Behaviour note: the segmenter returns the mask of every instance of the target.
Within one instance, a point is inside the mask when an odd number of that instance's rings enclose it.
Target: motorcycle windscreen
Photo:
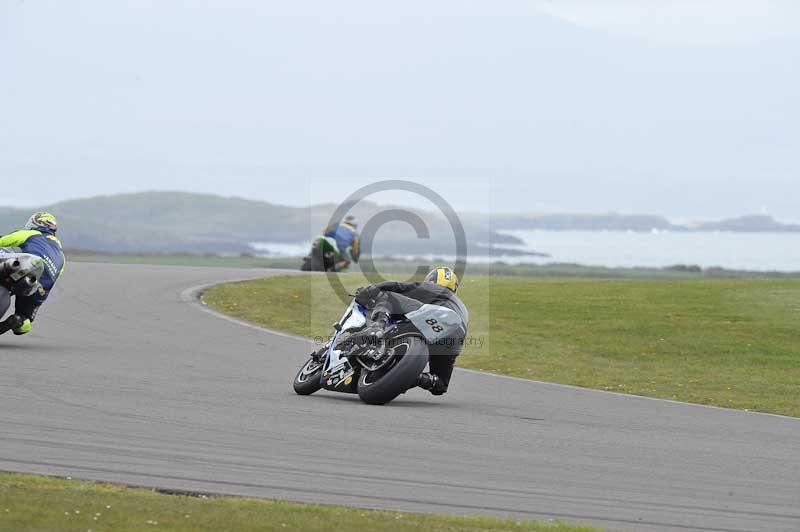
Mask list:
[[[331,343],[321,380],[322,386],[327,389],[337,391],[347,391],[354,379],[355,371],[346,356],[346,351],[335,348],[339,346],[338,340],[348,331],[361,329],[366,323],[366,318],[363,310],[354,300],[339,321],[340,329]]]

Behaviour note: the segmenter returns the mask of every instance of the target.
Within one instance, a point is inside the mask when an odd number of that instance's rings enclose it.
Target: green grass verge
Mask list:
[[[691,280],[675,281],[540,279],[523,277],[471,276],[463,285],[461,294],[472,315],[470,335],[485,342],[467,346],[457,365],[502,374],[633,394],[800,417],[800,326],[800,280]],[[323,275],[273,278],[212,288],[203,297],[208,304],[222,312],[263,325],[311,337],[329,335],[331,325],[344,309]],[[358,274],[340,276],[351,291],[364,279]]]
[[[376,532],[429,530],[434,531],[491,531],[514,530],[549,532],[592,532],[588,527],[528,521],[512,521],[481,517],[452,517],[393,512],[382,512],[340,507],[300,504],[239,498],[206,498],[166,495],[145,489],[129,488],[113,485],[35,476],[0,473],[0,531],[19,532],[45,531],[82,532],[140,532],[144,530],[163,531],[207,532],[230,531],[242,532],[287,531],[325,531],[338,530]]]

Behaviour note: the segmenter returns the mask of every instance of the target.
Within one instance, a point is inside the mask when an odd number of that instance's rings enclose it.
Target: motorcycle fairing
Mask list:
[[[441,339],[456,336],[463,327],[463,322],[458,313],[451,309],[437,305],[425,304],[418,309],[405,315],[423,335],[429,343],[433,343]]]
[[[342,336],[351,331],[359,330],[366,325],[366,309],[353,301],[338,323],[339,329],[330,343],[327,353],[325,365],[321,377],[321,383],[324,388],[335,391],[341,391],[352,384],[355,369],[347,358],[347,352],[336,348]]]
[[[327,244],[331,249],[337,256],[341,253],[340,252],[338,245],[336,241],[333,237],[321,237]]]

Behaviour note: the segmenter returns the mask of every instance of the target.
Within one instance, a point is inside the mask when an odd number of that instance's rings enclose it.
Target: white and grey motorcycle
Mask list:
[[[362,332],[373,324],[369,317],[372,312],[354,300],[348,307],[341,319],[334,326],[334,333],[324,349],[312,355],[297,373],[293,383],[294,391],[301,395],[310,395],[321,389],[337,392],[358,394],[365,403],[379,405],[388,403],[415,386],[429,359],[428,344],[455,334],[462,328],[462,320],[455,311],[441,306],[424,304],[399,294],[391,294],[394,310],[388,322],[376,322],[381,326],[382,334],[365,339]]]

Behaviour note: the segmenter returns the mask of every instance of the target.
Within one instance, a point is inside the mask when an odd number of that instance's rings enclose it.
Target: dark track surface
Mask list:
[[[480,513],[587,523],[612,529],[641,530],[800,531],[800,420],[646,399],[459,371],[449,394],[440,400],[416,389],[387,407],[369,407],[354,397],[321,392],[309,398],[292,393],[291,378],[311,348],[307,342],[232,323],[197,308],[181,296],[191,286],[277,274],[273,271],[114,265],[72,264],[29,338],[0,337],[0,469],[208,492],[440,513]]]

